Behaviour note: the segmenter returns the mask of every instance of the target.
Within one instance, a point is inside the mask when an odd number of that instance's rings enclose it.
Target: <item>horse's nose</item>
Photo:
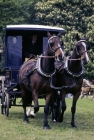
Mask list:
[[[84,65],[88,64],[89,60],[84,59],[83,61],[82,61]]]

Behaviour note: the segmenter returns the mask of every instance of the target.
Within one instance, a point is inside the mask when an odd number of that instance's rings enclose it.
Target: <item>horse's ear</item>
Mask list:
[[[77,32],[75,39],[76,38],[77,41],[81,40],[80,39],[80,37]]]
[[[52,36],[50,32],[47,32],[48,39],[49,38]]]
[[[61,33],[60,32],[56,35],[60,38],[61,37]]]
[[[89,39],[89,37],[87,37],[86,40],[87,42]]]

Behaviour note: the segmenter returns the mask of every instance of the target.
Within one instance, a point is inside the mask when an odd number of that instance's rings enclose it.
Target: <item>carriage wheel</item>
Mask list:
[[[4,82],[4,78],[2,78],[1,83],[1,89],[2,93],[1,98],[0,109],[0,113],[3,114],[4,114],[4,105],[3,107],[5,100],[5,91]]]
[[[7,93],[6,92],[5,101],[4,114],[7,118],[9,115],[9,107],[10,103],[9,98],[9,94]]]
[[[3,108],[2,103],[2,99],[0,99],[0,114],[3,114]]]
[[[2,93],[2,95],[0,105],[0,113],[3,114],[4,114],[4,105],[3,107],[5,100],[5,93]]]

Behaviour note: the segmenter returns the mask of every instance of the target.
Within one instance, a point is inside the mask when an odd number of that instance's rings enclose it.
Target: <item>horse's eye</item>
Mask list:
[[[51,41],[50,46],[53,47],[54,45],[53,41],[52,43]]]

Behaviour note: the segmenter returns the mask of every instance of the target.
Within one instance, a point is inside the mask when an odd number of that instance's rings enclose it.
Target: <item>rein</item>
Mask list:
[[[73,59],[69,58],[71,59],[66,58],[65,61],[66,59],[71,60],[81,60],[85,57],[80,57],[82,58]]]
[[[37,57],[41,58],[55,58],[57,56],[45,56],[44,56],[41,55]]]

